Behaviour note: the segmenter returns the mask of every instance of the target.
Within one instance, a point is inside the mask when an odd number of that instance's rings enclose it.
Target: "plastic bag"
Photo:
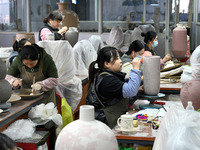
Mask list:
[[[199,127],[200,121],[200,113],[195,111],[190,111],[186,110],[182,107],[178,106],[172,106],[168,111],[164,117],[159,128],[153,147],[153,150],[196,150],[200,148],[200,125]]]
[[[31,138],[34,132],[35,132],[35,128],[36,124],[34,123],[29,119],[20,119],[22,120],[18,120],[11,124],[3,133],[10,137],[11,139],[15,140],[19,140],[29,138]]]
[[[50,103],[45,104],[47,105],[43,104],[43,103],[34,107],[32,107],[28,114],[28,117],[32,119],[39,118],[43,120],[52,119],[50,120],[54,121],[55,124],[59,126],[62,126],[62,118],[60,114],[58,114],[58,111],[54,104],[55,103],[50,102]]]

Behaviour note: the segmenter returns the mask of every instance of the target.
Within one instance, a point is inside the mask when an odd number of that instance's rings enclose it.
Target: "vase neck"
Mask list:
[[[94,119],[94,106],[90,105],[82,105],[81,107],[80,105],[80,110],[79,117],[80,115],[80,120],[85,121],[93,121]]]
[[[63,10],[67,9],[67,3],[57,3],[58,7],[58,10]]]

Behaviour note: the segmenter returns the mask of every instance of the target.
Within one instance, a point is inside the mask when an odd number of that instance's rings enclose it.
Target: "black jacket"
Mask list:
[[[42,40],[40,36],[41,34],[41,30],[45,28],[47,28],[53,33],[54,33],[55,40],[61,40],[63,38],[61,34],[58,33],[59,30],[57,29],[55,29],[52,27],[47,23],[45,23],[43,27],[40,29],[39,34],[39,41],[41,41]]]

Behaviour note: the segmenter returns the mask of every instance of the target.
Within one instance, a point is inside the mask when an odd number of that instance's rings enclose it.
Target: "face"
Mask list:
[[[28,59],[24,59],[22,62],[24,65],[31,69],[35,67],[37,65],[38,61],[39,60],[33,60],[35,61]]]
[[[60,21],[58,20],[51,20],[50,18],[49,22],[51,26],[55,29],[58,29],[60,24]]]
[[[141,56],[142,56],[144,52],[144,48],[139,51],[134,53],[134,57]]]
[[[117,58],[113,63],[113,60],[110,61],[112,62],[106,62],[104,63],[104,67],[113,71],[114,72],[120,72],[122,68],[122,59],[121,61],[119,54]]]
[[[151,41],[151,44],[154,45],[154,41],[158,41],[157,37],[157,35],[153,41]]]

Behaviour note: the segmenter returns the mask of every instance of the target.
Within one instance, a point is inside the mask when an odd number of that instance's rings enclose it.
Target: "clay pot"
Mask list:
[[[29,40],[32,44],[36,42],[35,41],[34,33],[16,33],[16,40],[20,40],[24,38]]]
[[[74,27],[79,28],[79,20],[78,16],[74,11],[70,10],[67,9],[67,3],[57,3],[58,7],[58,10],[55,10],[55,11],[60,13],[62,16],[62,23],[60,24],[60,28],[64,27],[62,26],[67,26],[68,28],[70,27]]]
[[[143,77],[144,91],[146,95],[154,96],[158,94],[160,90],[160,56],[146,56],[144,57],[143,58]]]
[[[79,34],[79,33],[77,29],[78,28],[73,27],[69,27],[69,29],[65,34],[65,40],[66,40],[70,43],[72,47],[78,42]]]
[[[187,105],[188,100],[189,101],[192,101],[193,106],[195,110],[196,110],[200,109],[200,91],[199,93],[200,85],[200,80],[191,80],[189,81],[188,81],[182,86],[180,96],[182,103],[185,109]]]
[[[83,105],[81,106],[80,107],[80,119],[73,122],[64,127],[58,136],[55,147],[55,150],[69,150],[67,149],[73,150],[77,149],[86,150],[117,150],[118,148],[118,144],[115,136],[113,132],[108,126],[101,122],[94,119],[94,106],[88,105]]]
[[[0,104],[2,104],[6,102],[11,96],[12,92],[12,88],[9,82],[8,81],[4,79],[0,79],[0,96],[1,94],[0,99]]]
[[[177,26],[173,31],[172,49],[172,50],[174,57],[181,58],[181,57],[185,57],[185,55],[187,51],[187,29],[185,27],[181,26]]]
[[[6,68],[6,64],[1,60],[3,59],[0,59],[0,70],[1,68],[0,75],[0,79],[5,79],[6,74],[7,72]]]

